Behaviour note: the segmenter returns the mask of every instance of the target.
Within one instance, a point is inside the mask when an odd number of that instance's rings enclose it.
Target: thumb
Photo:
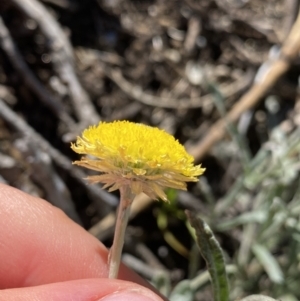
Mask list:
[[[65,281],[67,282],[54,283],[32,287],[9,289],[0,291],[0,301],[33,301],[31,300],[40,301],[66,301],[70,300],[75,301],[149,301],[163,301],[163,299],[150,290],[144,287],[134,283],[115,279],[83,279],[85,280]]]

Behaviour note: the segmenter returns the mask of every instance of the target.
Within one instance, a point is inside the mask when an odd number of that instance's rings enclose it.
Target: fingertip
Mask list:
[[[148,296],[133,292],[123,292],[119,293],[114,293],[110,295],[108,295],[100,299],[96,300],[97,301],[157,301],[157,299],[154,299]]]
[[[0,249],[0,289],[40,285],[57,282],[93,278],[104,278],[108,276],[107,259],[107,250],[104,245],[78,225],[73,222],[60,210],[40,198],[34,197],[9,186],[0,184],[0,241],[4,243]],[[151,285],[125,266],[121,264],[119,275],[120,279],[136,282],[151,289]]]
[[[21,288],[4,290],[0,292],[0,301],[52,301],[63,300],[86,301],[156,301],[163,301],[163,299],[150,290],[137,284],[131,282],[114,279],[90,279],[70,281],[55,283],[33,287]]]

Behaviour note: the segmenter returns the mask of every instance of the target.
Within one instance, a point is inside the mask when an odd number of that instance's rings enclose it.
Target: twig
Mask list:
[[[125,254],[122,256],[122,260],[126,265],[134,270],[148,279],[153,279],[156,275],[164,273],[168,276],[170,277],[169,273],[165,270],[161,270],[156,267],[154,267],[135,257],[129,254]]]
[[[282,47],[280,56],[275,60],[270,62],[267,72],[260,82],[254,83],[250,90],[237,102],[228,114],[213,125],[206,136],[198,144],[193,146],[189,151],[195,158],[197,162],[211,149],[213,145],[224,137],[226,133],[226,125],[228,122],[232,123],[237,121],[241,114],[248,110],[261,100],[261,99],[266,93],[289,68],[293,60],[297,57],[300,47],[300,13],[290,33]]]
[[[38,148],[29,141],[28,137],[24,137],[23,139],[19,139],[15,142],[16,146],[26,158],[30,158],[30,167],[31,171],[30,175],[37,184],[44,189],[46,196],[47,200],[51,203],[57,207],[61,209],[73,220],[79,224],[82,224],[81,220],[77,212],[69,191],[62,179],[53,167],[51,158],[48,153]]]
[[[137,85],[126,80],[123,76],[120,68],[114,67],[114,68],[109,65],[121,65],[122,61],[117,57],[113,60],[114,55],[111,54],[111,59],[108,59],[108,55],[104,56],[102,52],[81,48],[75,52],[79,60],[84,61],[85,65],[85,68],[96,65],[101,68],[102,72],[108,77],[126,94],[130,97],[141,103],[151,106],[174,109],[183,108],[192,109],[201,107],[206,103],[212,103],[212,98],[210,94],[204,96],[188,98],[165,97],[152,95],[143,91],[142,88]],[[219,90],[222,91],[222,95],[227,98],[233,97],[246,89],[251,85],[253,78],[253,72],[249,69],[244,76],[235,81],[230,84],[222,85]],[[175,71],[182,77],[186,77],[185,73],[178,70]]]
[[[1,117],[14,128],[26,137],[28,137],[32,143],[42,150],[48,153],[54,162],[59,166],[70,173],[71,176],[77,179],[77,181],[81,183],[85,186],[98,209],[102,216],[106,210],[108,211],[107,205],[112,206],[116,206],[118,202],[117,198],[107,192],[103,190],[98,186],[94,185],[87,185],[85,180],[86,176],[82,171],[71,163],[70,159],[66,157],[62,154],[56,149],[13,111],[0,99],[0,117]]]
[[[278,43],[279,39],[274,29],[274,26],[264,18],[260,18],[260,19],[254,16],[253,14],[249,15],[250,14],[244,15],[246,14],[241,12],[243,11],[238,9],[230,5],[226,5],[224,1],[219,0],[215,0],[215,2],[219,8],[225,12],[230,16],[230,19],[234,21],[239,21],[245,24],[246,24],[255,31],[256,31],[260,34],[265,36],[269,42],[276,43]]]
[[[23,59],[17,47],[14,43],[12,38],[1,17],[0,18],[0,45],[5,52],[7,56],[12,64],[22,77],[24,81],[46,106],[50,108],[53,113],[70,127],[75,124],[73,120],[66,114],[62,104],[55,96],[50,93],[35,76]]]
[[[126,80],[123,76],[120,69],[114,68],[110,68],[106,66],[102,69],[108,77],[117,85],[122,89],[124,93],[136,100],[144,104],[157,107],[166,108],[176,109],[185,108],[189,109],[198,108],[202,107],[204,102],[209,102],[212,100],[212,96],[210,94],[203,96],[199,97],[187,98],[176,99],[168,97],[161,97],[149,94],[144,92],[140,87],[133,84]],[[240,79],[234,85],[234,89],[227,89],[229,88],[220,89],[224,98],[232,97],[234,95],[238,92],[246,88],[249,84],[249,80],[245,80],[245,78]]]
[[[189,20],[188,24],[188,28],[184,43],[184,50],[185,50],[187,54],[191,54],[191,53],[194,49],[196,44],[196,40],[201,30],[201,23],[199,18],[194,16],[192,16]]]
[[[68,9],[72,8],[73,3],[70,3],[70,0],[43,0],[43,2],[49,3],[57,6],[63,9]]]
[[[285,16],[283,21],[283,25],[280,32],[279,31],[281,40],[283,43],[286,37],[289,33],[297,17],[297,12],[299,9],[299,1],[297,0],[285,0],[284,2],[284,6],[283,11],[285,12]]]
[[[258,66],[262,64],[266,58],[265,55],[265,53],[258,52],[251,48],[252,49],[247,49],[247,47],[245,47],[245,44],[242,39],[234,35],[233,35],[228,38],[228,42],[236,49],[240,57],[241,55],[243,59],[249,61],[250,64]]]
[[[5,101],[11,105],[15,105],[17,103],[17,99],[14,94],[10,91],[8,87],[4,85],[0,85],[0,98],[4,99]]]
[[[165,266],[161,263],[152,251],[143,243],[136,241],[134,243],[136,253],[137,253],[139,257],[151,267],[161,271],[165,271],[167,270]]]
[[[83,60],[83,55],[85,60],[85,64],[92,67],[97,61],[97,67],[100,67],[105,75],[111,79],[125,94],[137,101],[146,105],[164,108],[177,109],[183,108],[188,109],[200,108],[208,103],[212,103],[212,95],[210,94],[198,97],[176,99],[176,97],[165,97],[157,96],[144,92],[141,87],[126,80],[123,76],[120,68],[116,67],[112,68],[107,63],[103,63],[103,55],[99,52],[88,49],[80,48],[80,51],[75,52],[80,60]],[[228,85],[220,87],[220,91],[225,98],[233,97],[246,89],[251,85],[253,78],[252,72],[247,71],[245,75],[232,83]],[[180,72],[181,77],[185,75]]]
[[[10,0],[13,4],[21,10],[30,18],[34,19],[45,36],[48,40],[51,52],[52,63],[54,68],[61,78],[68,86],[76,114],[80,121],[84,124],[96,123],[100,121],[100,116],[96,111],[87,93],[80,84],[74,69],[73,49],[61,27],[60,27],[58,23],[53,17],[44,7],[41,3],[35,0]]]

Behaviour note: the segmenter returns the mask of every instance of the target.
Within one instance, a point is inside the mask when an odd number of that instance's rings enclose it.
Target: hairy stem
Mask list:
[[[109,252],[108,260],[109,272],[109,278],[117,278],[120,264],[121,260],[121,255],[124,242],[125,233],[128,222],[130,212],[130,208],[134,198],[134,196],[131,192],[130,188],[127,186],[125,186],[120,189],[120,204],[118,210],[116,222],[115,229],[113,244]]]

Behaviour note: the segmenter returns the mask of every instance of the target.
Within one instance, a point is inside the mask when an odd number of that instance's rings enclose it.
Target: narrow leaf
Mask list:
[[[205,260],[211,277],[213,289],[214,297],[215,301],[229,301],[229,288],[224,259],[221,247],[220,246],[213,233],[209,227],[202,219],[198,217],[190,211],[186,211],[186,214],[192,226],[196,232],[197,243],[200,249],[201,254]]]
[[[254,244],[256,245],[253,245],[252,250],[256,257],[263,267],[268,275],[271,281],[275,283],[282,283],[283,281],[283,273],[278,263],[274,257],[269,251],[267,248],[262,245],[258,244]]]
[[[191,289],[189,280],[184,280],[180,282],[179,282],[172,291],[172,292],[169,297],[169,300],[172,301],[193,301],[195,296],[194,296],[195,294],[193,290]]]

